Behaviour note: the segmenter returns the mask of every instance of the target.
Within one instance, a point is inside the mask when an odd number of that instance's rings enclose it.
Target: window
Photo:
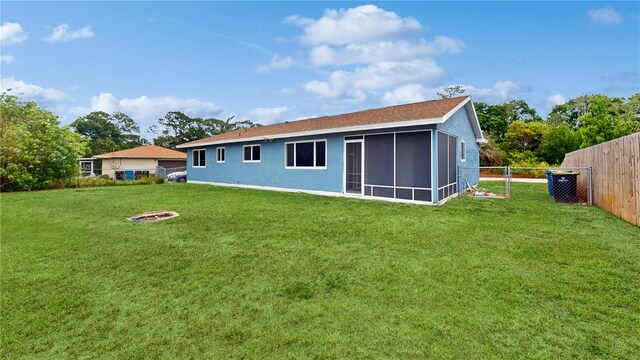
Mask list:
[[[217,150],[217,163],[224,163],[225,161],[225,148],[223,147],[218,147]]]
[[[259,145],[247,145],[243,146],[243,162],[260,162],[261,156],[260,155],[261,146]]]
[[[194,168],[204,168],[206,165],[206,150],[204,149],[201,149],[197,150],[193,150],[192,155],[193,153],[192,164]]]
[[[285,168],[315,168],[322,169],[326,168],[326,140],[314,140],[316,141],[295,142],[285,143]]]
[[[461,160],[463,163],[466,159],[466,143],[463,141],[461,141]]]

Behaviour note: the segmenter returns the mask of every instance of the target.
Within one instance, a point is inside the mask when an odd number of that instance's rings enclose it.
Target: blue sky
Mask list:
[[[57,113],[65,124],[93,110],[122,111],[133,117],[145,129],[170,110],[183,111],[189,115],[225,118],[231,114],[265,124],[435,98],[443,85],[463,84],[475,100],[493,103],[523,98],[545,115],[553,105],[588,92],[627,97],[640,91],[640,2],[377,2],[187,2],[65,2],[2,2],[1,14],[2,31],[1,60],[2,89],[20,93]]]

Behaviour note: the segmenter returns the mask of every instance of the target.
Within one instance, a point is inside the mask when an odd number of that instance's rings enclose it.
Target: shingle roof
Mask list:
[[[186,159],[186,153],[154,145],[146,145],[148,146],[143,146],[119,151],[102,154],[94,156],[94,158],[142,158],[165,159]]]
[[[251,128],[243,129],[217,135],[210,137],[181,144],[179,147],[189,147],[213,142],[232,141],[258,137],[285,134],[349,127],[363,125],[389,123],[414,120],[441,118],[470,97],[467,96],[427,101],[367,110],[344,114],[307,119]]]

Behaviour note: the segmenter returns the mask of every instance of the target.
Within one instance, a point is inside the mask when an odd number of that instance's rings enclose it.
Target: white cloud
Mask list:
[[[110,93],[101,93],[97,96],[93,96],[91,100],[90,111],[85,112],[99,111],[103,111],[109,113],[113,113],[118,105],[118,101],[115,96]]]
[[[73,31],[69,31],[69,24],[61,24],[53,29],[52,33],[44,39],[49,42],[65,42],[88,38],[95,36],[95,33],[91,31],[90,26],[85,26],[78,30]]]
[[[17,80],[13,77],[0,78],[0,91],[7,93],[10,89],[12,94],[21,96],[27,99],[47,101],[53,101],[53,102],[66,100],[70,98],[68,95],[63,92],[53,88],[46,88],[33,84],[27,83],[21,80]]]
[[[400,17],[396,13],[384,10],[374,5],[364,5],[352,8],[336,10],[330,9],[325,10],[324,16],[318,19],[302,18],[296,15],[287,18],[286,22],[294,24],[303,28],[304,34],[301,39],[305,43],[313,45],[344,45],[352,43],[358,43],[396,38],[408,34],[418,34],[422,28],[418,21],[410,17]]]
[[[287,107],[278,107],[270,108],[260,107],[249,110],[249,114],[250,118],[253,122],[257,122],[264,125],[271,124],[278,121],[282,114],[289,112],[291,110]]]
[[[614,8],[610,6],[605,7],[594,10],[589,11],[588,14],[590,16],[593,23],[604,25],[613,25],[617,24],[622,23],[623,20],[621,16]]]
[[[264,73],[269,72],[273,70],[277,70],[289,68],[293,64],[293,60],[290,56],[282,57],[277,55],[273,55],[269,63],[261,66],[258,69],[259,72]]]
[[[0,45],[10,45],[19,43],[24,41],[27,39],[27,35],[24,32],[21,25],[18,23],[8,22],[4,22],[0,27]]]
[[[0,63],[12,63],[14,61],[14,57],[10,55],[0,55]]]
[[[437,87],[433,88],[427,87],[421,84],[407,84],[399,87],[392,91],[386,91],[382,97],[383,102],[389,105],[393,105],[431,100],[438,98],[438,92],[442,92],[444,87]],[[519,94],[523,90],[523,86],[517,82],[508,80],[506,81],[498,81],[488,88],[479,88],[472,85],[461,85],[466,89],[464,95],[469,95],[473,96],[475,100],[490,102],[496,102],[508,100]]]
[[[285,21],[301,27],[304,33],[300,39],[302,43],[313,46],[310,52],[310,61],[313,65],[320,66],[332,65],[336,66],[354,64],[372,63],[384,61],[393,61],[410,60],[450,53],[457,53],[465,49],[466,45],[461,40],[443,36],[437,36],[430,42],[419,36],[422,26],[416,19],[409,17],[402,17],[395,13],[380,8],[374,5],[365,5],[352,8],[336,10],[328,9],[320,19],[303,18],[296,16],[291,16]]]
[[[418,102],[436,98],[438,90],[437,88],[428,88],[420,84],[407,84],[399,87],[392,91],[385,92],[383,96],[383,101],[389,105],[393,105]]]
[[[366,66],[357,68],[351,71],[341,70],[332,72],[326,81],[310,81],[302,85],[303,89],[325,98],[347,97],[352,100],[364,100],[366,96],[365,92],[399,85],[406,82],[417,81],[431,82],[444,76],[446,72],[430,59],[399,62],[381,62]]]
[[[387,11],[374,5],[365,5],[344,9],[327,9],[320,18],[304,18],[296,15],[288,17],[285,21],[301,28],[303,33],[299,38],[300,43],[310,46],[309,59],[310,64],[315,67],[330,66],[342,67],[331,72],[326,79],[316,79],[302,83],[301,88],[322,98],[339,101],[358,102],[364,100],[371,96],[379,96],[379,91],[417,82],[429,84],[444,77],[446,73],[432,58],[439,55],[458,53],[466,49],[466,45],[462,40],[440,35],[428,40],[420,36],[424,27],[414,18],[401,16],[394,12]],[[344,68],[346,66],[359,64],[361,66]]]
[[[314,93],[322,97],[329,98],[335,98],[342,94],[341,90],[337,88],[333,88],[328,82],[313,80],[303,84],[302,87],[306,91]]]
[[[436,36],[432,42],[428,42],[423,39],[411,42],[402,40],[398,41],[384,41],[365,43],[354,43],[339,47],[326,45],[320,45],[313,48],[310,53],[310,60],[313,64],[318,66],[329,65],[345,65],[359,63],[371,63],[383,61],[395,61],[435,56],[447,53],[458,53],[465,49],[466,45],[460,40],[451,38],[444,36]]]
[[[222,112],[222,108],[214,103],[209,101],[203,101],[195,99],[186,99],[167,96],[168,97],[153,97],[141,96],[137,98],[125,98],[119,99],[110,93],[102,93],[92,97],[89,107],[75,107],[71,109],[72,113],[79,116],[84,115],[93,111],[104,111],[110,113],[116,111],[120,111],[126,113],[136,119],[155,120],[163,116],[170,111],[179,111],[183,112],[189,116],[201,116],[212,117],[219,116]]]
[[[466,49],[466,45],[463,41],[445,36],[436,36],[433,41],[433,46],[436,52],[436,54],[451,53],[453,54],[458,53]]]
[[[473,95],[484,98],[498,98],[503,101],[507,100],[512,97],[516,94],[523,90],[523,86],[518,82],[508,80],[506,81],[499,81],[493,84],[492,88],[476,88],[472,86],[468,87],[466,92],[473,96]]]
[[[566,100],[564,96],[560,94],[556,94],[549,96],[547,99],[547,105],[549,108],[553,108],[554,106],[563,104],[567,101]]]

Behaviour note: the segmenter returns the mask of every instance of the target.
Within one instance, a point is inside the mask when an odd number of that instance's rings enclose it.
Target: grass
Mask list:
[[[1,195],[1,331],[0,358],[385,358],[640,358],[640,230],[595,207],[556,204],[545,192],[545,185],[513,183],[511,200],[458,198],[440,207],[433,207],[186,184],[133,187],[73,189]],[[136,224],[124,218],[147,210],[176,210],[181,216],[161,223]]]

